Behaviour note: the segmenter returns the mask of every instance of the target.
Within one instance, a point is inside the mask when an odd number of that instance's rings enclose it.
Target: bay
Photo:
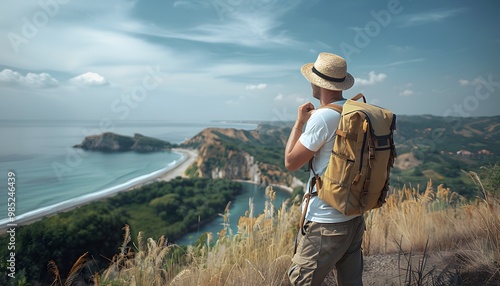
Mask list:
[[[137,179],[152,176],[157,172],[170,168],[182,158],[181,154],[173,152],[137,153],[133,152],[113,153],[88,152],[71,147],[80,142],[85,136],[109,132],[132,136],[137,133],[176,143],[180,143],[194,136],[205,128],[212,127],[248,129],[254,129],[256,124],[248,124],[213,122],[134,121],[124,121],[116,122],[105,130],[96,121],[29,121],[31,120],[15,121],[0,121],[0,131],[2,138],[0,149],[0,176],[5,179],[0,194],[0,203],[7,206],[7,173],[11,171],[16,175],[15,195],[16,203],[15,213],[17,218],[48,208],[57,208],[58,204],[68,200],[77,200],[82,197],[102,192],[116,190],[116,188],[126,189]],[[7,223],[7,207],[0,208],[0,225]]]

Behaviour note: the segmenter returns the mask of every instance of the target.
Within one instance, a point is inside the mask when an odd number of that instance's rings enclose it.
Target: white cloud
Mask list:
[[[193,3],[192,3],[188,1],[176,1],[173,3],[173,7],[177,8],[178,7],[185,7],[189,8],[193,6]]]
[[[306,98],[302,97],[296,97],[296,102],[301,103],[303,103],[307,101]]]
[[[375,71],[370,71],[368,75],[369,77],[368,79],[358,78],[356,78],[355,82],[361,85],[372,85],[376,83],[384,81],[387,77],[387,75],[383,73],[376,74]]]
[[[410,96],[414,94],[414,91],[409,89],[406,89],[399,94],[402,96]]]
[[[299,45],[299,43],[292,38],[288,36],[286,31],[274,32],[280,25],[275,19],[248,15],[242,15],[237,18],[219,23],[211,23],[203,24],[187,29],[181,30],[177,29],[173,30],[155,29],[148,27],[137,32],[142,34],[155,36],[158,37],[179,39],[214,44],[230,44],[251,47],[259,47],[273,45],[283,45],[288,46]],[[240,37],[243,33],[246,37]]]
[[[171,48],[146,41],[137,36],[134,31],[148,28],[146,24],[129,15],[133,10],[133,5],[129,4],[137,1],[110,0],[83,4],[78,1],[70,1],[66,6],[60,6],[57,16],[50,18],[49,24],[38,28],[38,33],[28,39],[13,47],[7,38],[0,39],[0,64],[26,70],[54,70],[62,73],[79,74],[99,68],[99,72],[105,73],[108,81],[123,85],[133,84],[133,80],[143,77],[145,67],[149,65],[158,65],[175,69],[177,63],[182,61],[185,57],[181,54],[174,55]],[[21,23],[11,30],[15,33],[23,36]],[[8,16],[11,22],[20,23],[21,16],[17,17]],[[6,30],[1,26],[6,35],[10,30]]]
[[[429,11],[422,13],[409,15],[403,18],[404,23],[403,23],[402,27],[409,27],[421,25],[430,23],[439,22],[462,13],[467,10],[464,8],[457,8],[453,9],[445,10],[440,9],[440,10]]]
[[[275,98],[276,101],[280,101],[283,100],[284,97],[283,94],[279,93]]]
[[[24,76],[18,72],[9,69],[5,69],[0,72],[0,83],[19,85],[28,86],[28,87],[45,88],[55,87],[59,85],[59,82],[55,79],[48,73],[42,73],[38,74],[29,72]]]
[[[266,88],[267,86],[268,85],[264,83],[260,83],[256,85],[246,85],[245,89],[250,90],[261,90]]]
[[[301,0],[284,1],[274,0],[230,1],[214,1],[191,1],[179,0],[174,2],[174,7],[187,7],[191,8],[198,7],[203,7],[212,14],[215,11],[218,17],[212,20],[208,18],[203,22],[193,22],[193,25],[173,28],[154,26],[146,26],[131,32],[165,38],[170,38],[214,44],[227,44],[261,48],[273,45],[295,46],[302,44],[296,41],[286,28],[282,30],[283,22],[280,18],[301,4]]]
[[[87,73],[82,74],[71,79],[70,81],[78,85],[91,86],[101,86],[108,85],[109,83],[105,78],[100,75],[96,73],[91,72],[87,72]]]
[[[388,48],[397,52],[402,52],[413,51],[414,49],[413,47],[409,46],[403,46],[393,45],[389,45]]]
[[[407,64],[419,62],[425,61],[425,59],[423,58],[418,58],[416,59],[407,60],[403,61],[399,61],[393,62],[387,65],[388,66],[395,66]]]
[[[459,83],[461,86],[465,86],[469,84],[469,80],[461,79],[460,78]]]
[[[472,80],[463,79],[459,79],[459,82],[460,86],[473,86],[478,85],[484,83],[482,79],[478,78],[476,78]]]

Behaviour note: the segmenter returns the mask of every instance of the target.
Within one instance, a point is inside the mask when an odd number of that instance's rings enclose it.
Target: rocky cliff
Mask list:
[[[75,148],[81,148],[85,150],[95,151],[110,152],[136,151],[137,152],[151,152],[169,149],[174,146],[169,142],[135,133],[133,137],[121,135],[110,132],[106,132],[98,135],[86,136],[81,143],[73,146]]]
[[[215,128],[207,128],[192,138],[181,144],[181,147],[198,149],[198,156],[196,161],[191,168],[191,175],[201,177],[249,180],[263,185],[276,184],[282,184],[290,186],[295,185],[298,181],[293,179],[293,175],[284,168],[283,157],[284,148],[290,128],[288,127],[281,127],[260,125],[256,130],[246,130]]]
[[[407,181],[425,186],[430,179],[437,181],[464,195],[473,195],[474,186],[463,170],[481,171],[483,166],[497,164],[500,157],[500,116],[459,118],[455,117],[440,117],[427,115],[411,116],[399,115],[398,120],[398,128],[395,133],[395,140],[398,157],[392,170],[391,186],[401,190]],[[301,171],[290,173],[284,167],[284,150],[293,122],[289,122],[282,125],[261,125],[255,130],[245,130],[212,128],[204,130],[183,144],[182,146],[199,149],[197,161],[190,169],[191,175],[215,178],[245,179],[264,184],[284,184],[293,185],[292,176],[298,178],[303,182],[307,181],[307,172]]]

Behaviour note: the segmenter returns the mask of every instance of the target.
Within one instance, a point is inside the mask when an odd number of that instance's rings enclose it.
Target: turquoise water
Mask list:
[[[250,209],[250,201],[252,202],[254,213],[253,217],[256,217],[264,212],[265,202],[266,204],[265,188],[249,183],[243,183],[244,188],[242,194],[238,196],[235,200],[231,202],[229,210],[229,219],[228,223],[233,235],[237,233],[238,229],[237,227],[238,221],[241,216],[248,216],[248,212]],[[194,243],[199,238],[201,234],[208,233],[212,233],[212,236],[215,240],[218,236],[218,234],[224,227],[224,217],[219,216],[212,221],[201,226],[197,230],[185,235],[180,239],[176,240],[175,243],[181,245],[189,245]],[[278,187],[273,187],[273,189],[276,193],[276,197],[272,202],[268,200],[274,206],[275,212],[282,207],[283,202],[290,198],[290,193]]]
[[[105,192],[112,192],[128,188],[139,180],[146,180],[161,171],[170,168],[182,158],[182,154],[171,152],[139,153],[132,152],[114,153],[89,152],[71,148],[86,136],[108,131],[131,136],[136,133],[169,141],[173,143],[180,143],[208,127],[232,127],[242,129],[255,129],[255,124],[235,124],[204,122],[135,121],[124,121],[103,131],[94,121],[0,121],[0,133],[2,137],[0,152],[0,177],[4,178],[0,185],[0,204],[6,207],[0,207],[0,226],[7,223],[7,173],[12,170],[16,175],[16,218],[23,218],[51,208],[57,208],[62,202],[74,201]]]

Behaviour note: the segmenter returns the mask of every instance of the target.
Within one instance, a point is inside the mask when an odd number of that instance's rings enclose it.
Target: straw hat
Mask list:
[[[352,75],[347,72],[347,64],[344,58],[334,54],[324,52],[319,54],[315,63],[309,63],[302,66],[301,71],[305,78],[311,83],[323,88],[331,90],[346,90],[352,87],[354,83],[354,79]]]

